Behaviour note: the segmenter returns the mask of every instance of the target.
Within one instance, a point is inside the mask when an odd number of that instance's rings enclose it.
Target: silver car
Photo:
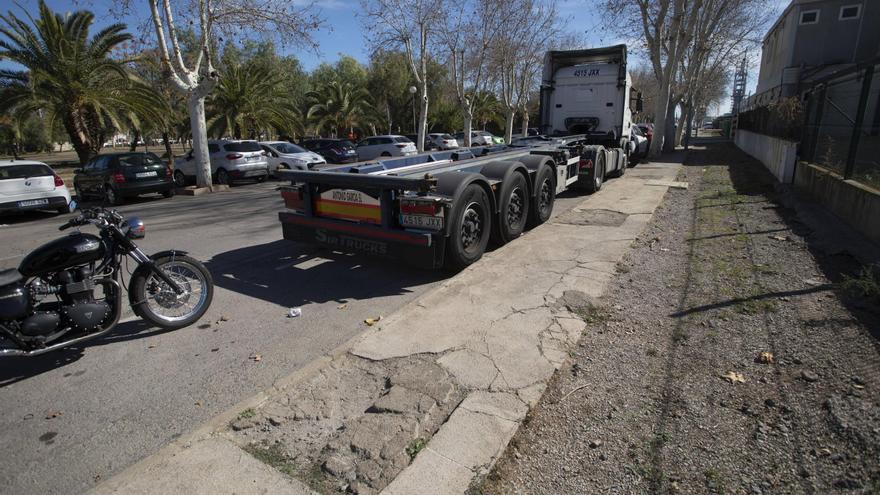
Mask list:
[[[432,142],[438,149],[443,150],[447,150],[456,149],[460,146],[458,142],[452,135],[445,133],[429,133],[428,136],[428,141]]]
[[[269,166],[265,152],[258,142],[250,140],[208,140],[212,178],[216,184],[230,184],[235,181],[252,180],[263,182],[269,175]],[[196,161],[191,150],[187,155],[175,160],[175,168],[174,179],[177,186],[182,187],[194,181],[196,176]]]
[[[358,159],[361,161],[374,159],[380,157],[392,157],[411,156],[417,153],[416,145],[406,137],[398,135],[385,135],[383,136],[376,136],[367,138],[358,143],[357,148]]]
[[[309,151],[297,145],[283,141],[272,141],[268,142],[260,142],[261,146],[266,153],[271,174],[277,178],[277,172],[280,170],[288,170],[292,169],[307,170],[311,169],[318,165],[322,165],[326,164],[326,160],[319,154]]]

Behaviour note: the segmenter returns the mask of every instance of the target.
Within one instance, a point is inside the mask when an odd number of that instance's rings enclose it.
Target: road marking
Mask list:
[[[315,258],[308,259],[299,263],[294,263],[288,266],[297,268],[301,270],[307,270],[318,266],[332,260],[319,257],[313,257]]]

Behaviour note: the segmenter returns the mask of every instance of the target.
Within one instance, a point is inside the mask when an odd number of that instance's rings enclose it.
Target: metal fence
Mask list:
[[[880,104],[880,61],[874,60],[870,64],[856,66],[844,72],[835,74],[824,80],[818,81],[804,94],[804,122],[800,153],[802,160],[829,168],[847,179],[852,179],[880,191]]]

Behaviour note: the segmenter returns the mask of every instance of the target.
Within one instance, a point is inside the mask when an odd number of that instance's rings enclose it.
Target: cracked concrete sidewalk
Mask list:
[[[576,207],[489,254],[480,261],[389,317],[321,364],[325,367],[348,366],[354,358],[381,365],[411,358],[435,369],[439,365],[455,386],[457,403],[447,404],[451,414],[428,431],[427,443],[409,464],[385,473],[378,486],[366,484],[353,469],[336,489],[374,493],[378,488],[388,495],[464,493],[475,476],[486,472],[500,455],[529,410],[537,402],[554,371],[560,367],[586,327],[581,317],[592,310],[592,301],[602,295],[613,276],[616,265],[645,227],[681,168],[681,155],[667,163],[648,163],[629,170],[625,177],[607,182],[600,193],[587,197]],[[272,424],[302,419],[294,413],[279,412],[276,397],[286,393],[284,404],[296,402],[296,389],[308,387],[308,375],[299,372],[300,377],[242,404],[199,430],[96,487],[93,493],[118,493],[172,491],[239,493],[311,493],[310,487],[256,460],[240,449],[244,440],[232,435],[229,425],[246,407],[273,407]],[[376,406],[332,419],[340,431],[376,410]],[[381,400],[392,392],[386,389],[368,400]],[[321,465],[328,472],[326,458]]]

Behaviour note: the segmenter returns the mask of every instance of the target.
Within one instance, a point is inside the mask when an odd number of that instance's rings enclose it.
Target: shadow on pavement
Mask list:
[[[218,254],[205,264],[212,273],[216,286],[285,307],[297,307],[309,303],[340,302],[403,294],[409,292],[409,287],[434,282],[449,276],[446,272],[424,270],[386,260],[353,254],[345,254],[285,240],[279,240],[264,244],[244,247]]]

